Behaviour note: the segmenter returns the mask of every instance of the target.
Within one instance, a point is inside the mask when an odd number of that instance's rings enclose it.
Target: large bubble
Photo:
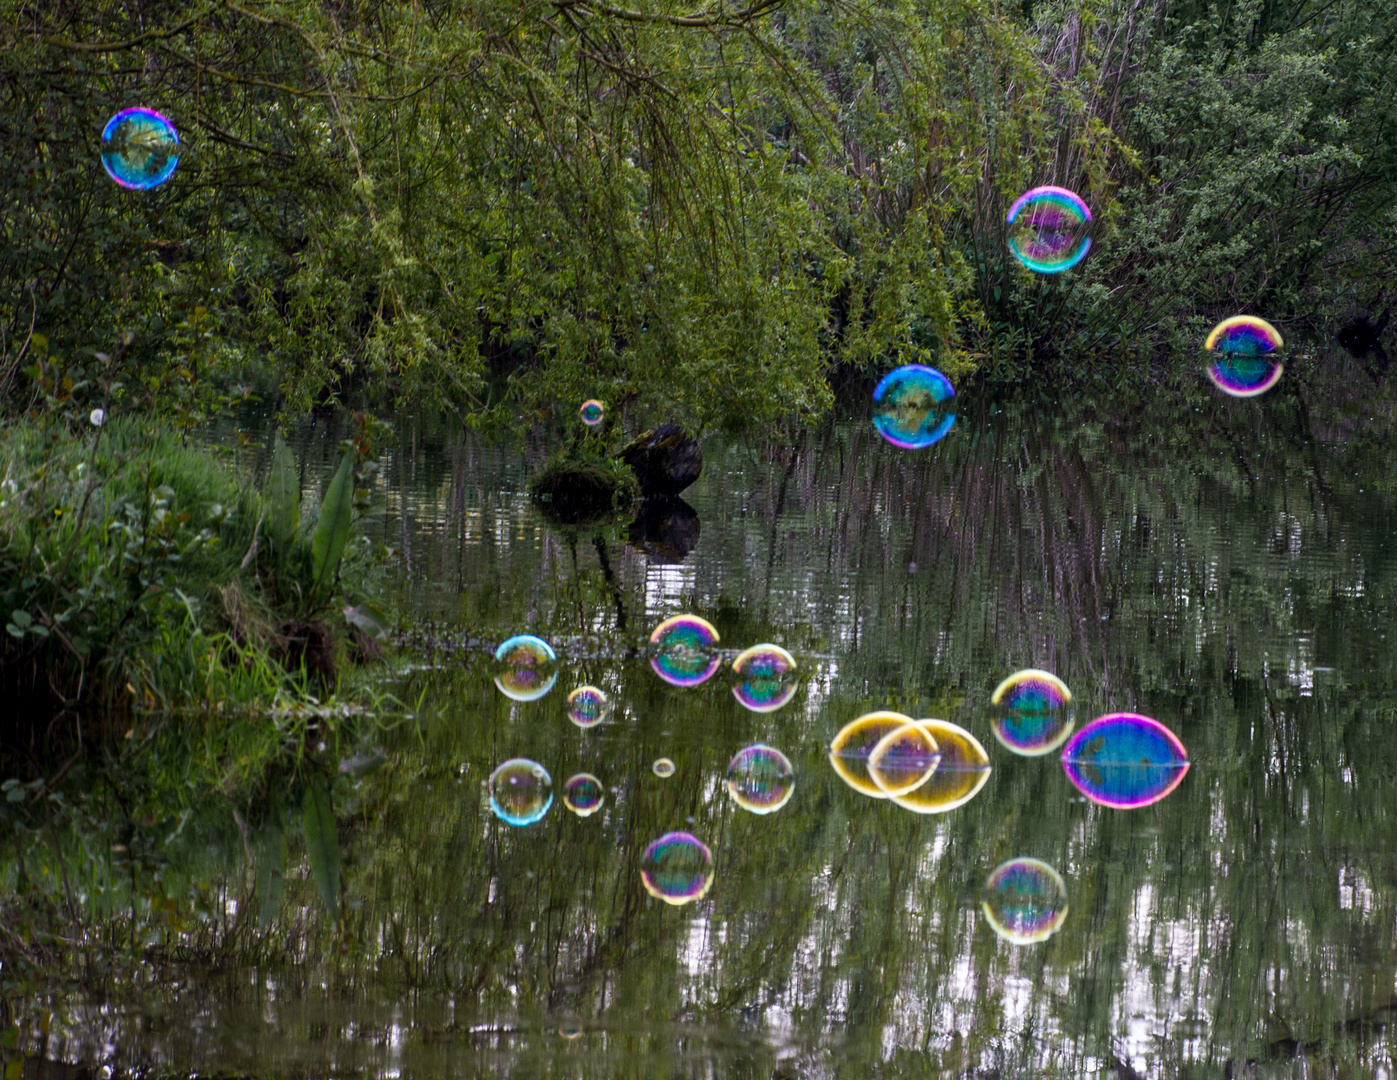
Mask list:
[[[942,813],[963,805],[976,796],[988,780],[991,770],[988,757],[983,747],[973,735],[957,725],[936,718],[915,721],[936,742],[940,761],[927,780],[904,794],[891,796],[893,803],[923,815]]]
[[[836,774],[854,790],[874,798],[888,798],[887,794],[873,781],[868,772],[868,761],[875,747],[889,734],[913,723],[911,718],[901,713],[890,711],[876,711],[859,717],[843,727],[832,740],[828,757]]]
[[[740,653],[733,661],[732,668],[737,680],[733,686],[733,694],[743,706],[755,712],[772,712],[786,705],[796,693],[797,683],[794,673],[797,663],[788,651],[774,644],[759,644]]]
[[[565,806],[579,817],[587,817],[599,810],[605,801],[605,788],[597,777],[587,773],[580,773],[569,778],[563,785],[563,801]]]
[[[179,138],[174,125],[163,115],[153,110],[138,107],[123,110],[112,117],[103,130],[101,140],[101,161],[108,175],[121,186],[135,190],[149,190],[166,182],[175,171],[179,158]]]
[[[609,718],[613,710],[612,703],[604,692],[598,688],[588,685],[575,688],[569,695],[566,704],[568,717],[576,725],[583,728],[590,728]]]
[[[665,681],[677,687],[692,687],[703,683],[715,673],[723,660],[717,648],[719,636],[715,628],[704,619],[693,615],[678,615],[665,620],[655,628],[649,640],[655,650],[651,660],[651,667]]]
[[[901,366],[884,376],[873,392],[873,422],[880,435],[892,445],[906,449],[919,449],[933,445],[948,433],[955,420],[954,403],[955,391],[949,379],[936,369],[918,364]]]
[[[490,809],[501,820],[513,826],[525,826],[540,820],[551,806],[553,798],[551,776],[541,764],[526,758],[514,758],[500,764],[489,777],[488,784]]]
[[[1282,361],[1284,342],[1278,330],[1265,320],[1251,316],[1234,316],[1214,326],[1204,343],[1208,377],[1218,389],[1232,397],[1253,397],[1261,395],[1277,384],[1284,370]]]
[[[579,416],[583,423],[590,427],[595,427],[601,424],[604,418],[604,405],[600,400],[590,399],[582,403],[579,409]]]
[[[992,729],[996,738],[1006,749],[1024,756],[1038,756],[1051,752],[1064,742],[1074,726],[1071,692],[1065,684],[1053,674],[1035,669],[1027,669],[1015,673],[1001,682],[990,697],[993,710]]]
[[[1060,273],[1077,265],[1089,253],[1091,242],[1088,233],[1092,217],[1086,203],[1071,190],[1054,186],[1043,186],[1026,191],[1011,206],[1006,217],[1008,244],[1013,255],[1027,268],[1037,273],[1048,274]]]
[[[869,775],[884,794],[890,797],[903,796],[929,781],[940,763],[939,744],[930,733],[915,722],[910,722],[886,735],[874,748],[868,757],[867,770]]]
[[[755,814],[764,815],[778,810],[788,802],[794,792],[794,770],[791,762],[780,750],[761,744],[755,744],[739,751],[729,763],[725,785],[731,797],[741,807]]]
[[[1132,713],[1115,713],[1098,718],[1078,732],[1063,749],[1061,761],[1068,778],[1088,799],[1105,806],[1126,809],[1146,806],[1165,798],[1180,784],[1189,767],[1186,750],[1176,735],[1157,720]]]
[[[999,936],[1017,946],[1046,940],[1060,928],[1068,911],[1066,887],[1062,878],[1054,868],[1039,860],[1031,858],[1017,858],[1005,862],[992,871],[985,883],[982,906],[988,922]]]
[[[496,663],[494,682],[501,692],[511,699],[522,702],[537,700],[549,692],[557,680],[557,660],[555,652],[547,642],[533,635],[517,635],[502,642],[494,654]]]
[[[709,848],[691,834],[684,832],[671,832],[654,841],[645,849],[641,861],[641,874],[643,886],[653,896],[675,906],[689,903],[702,897],[712,884],[714,873],[713,857]]]

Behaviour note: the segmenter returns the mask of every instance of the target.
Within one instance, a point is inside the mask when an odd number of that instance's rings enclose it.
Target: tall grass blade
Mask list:
[[[353,477],[354,453],[347,453],[326,491],[312,541],[314,586],[317,591],[322,590],[332,582],[339,565],[349,534],[352,518],[354,487]]]
[[[306,792],[304,808],[304,829],[308,856],[313,878],[328,911],[337,919],[339,914],[340,867],[335,818],[330,795],[322,781],[315,780]]]

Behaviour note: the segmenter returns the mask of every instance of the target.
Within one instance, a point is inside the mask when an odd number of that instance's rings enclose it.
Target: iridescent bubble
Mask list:
[[[163,115],[153,110],[138,107],[123,110],[114,115],[105,126],[101,138],[101,161],[108,175],[118,184],[131,190],[149,190],[169,180],[179,161],[179,138],[174,125]]]
[[[553,798],[551,776],[541,764],[526,758],[513,758],[499,765],[489,777],[488,784],[490,809],[503,821],[514,826],[525,826],[540,820],[551,806]]]
[[[564,1022],[558,1029],[558,1033],[563,1039],[574,1040],[581,1037],[584,1033],[584,1029],[579,1023],[573,1022]]]
[[[885,736],[870,753],[867,765],[868,774],[883,793],[889,797],[905,795],[930,780],[940,762],[939,748],[936,739],[926,730],[915,722],[909,722]]]
[[[976,796],[988,780],[991,770],[987,754],[977,739],[966,730],[951,723],[934,718],[915,721],[937,744],[940,759],[936,768],[925,782],[904,794],[891,796],[893,802],[916,813],[929,814],[943,813],[963,805]]]
[[[871,753],[883,738],[913,722],[909,716],[892,711],[876,711],[859,717],[848,724],[837,733],[830,746],[829,759],[837,775],[848,785],[861,793],[874,798],[888,798],[887,794],[869,776],[867,766]]]
[[[1074,726],[1071,692],[1065,684],[1053,674],[1035,669],[1026,669],[1009,676],[994,691],[991,698],[993,709],[992,729],[997,739],[1006,749],[1023,756],[1038,756],[1051,752],[1065,741]]]
[[[1264,320],[1251,316],[1234,316],[1216,325],[1204,342],[1208,378],[1222,391],[1232,397],[1254,397],[1265,393],[1277,383],[1284,370],[1282,361],[1284,342],[1276,328]]]
[[[1115,713],[1098,718],[1078,732],[1063,749],[1061,761],[1068,778],[1086,797],[1101,805],[1126,809],[1145,806],[1163,799],[1177,787],[1189,769],[1186,750],[1176,735],[1156,720],[1133,713]]]
[[[676,906],[689,903],[702,897],[712,884],[714,874],[713,857],[709,848],[691,834],[684,832],[671,832],[654,841],[645,849],[641,861],[641,874],[643,885],[652,896]]]
[[[933,445],[948,433],[955,420],[954,403],[955,391],[950,381],[936,369],[917,364],[901,366],[884,376],[875,389],[873,396],[873,422],[880,435],[892,445],[906,449],[919,449]]]
[[[796,693],[797,683],[794,673],[796,662],[789,652],[775,644],[760,644],[743,651],[733,660],[732,669],[738,680],[733,686],[733,694],[743,706],[755,712],[772,712],[787,704]]]
[[[739,751],[729,763],[726,782],[728,793],[738,805],[754,814],[765,815],[778,810],[788,802],[794,792],[794,771],[791,762],[781,751],[762,744],[755,744]]]
[[[591,774],[581,773],[571,777],[564,783],[563,792],[564,805],[579,817],[587,817],[599,810],[605,801],[605,789],[600,780]]]
[[[1066,887],[1062,878],[1054,868],[1039,860],[1031,858],[1017,858],[1003,863],[992,871],[985,883],[982,907],[990,925],[999,936],[1017,946],[1046,940],[1060,928],[1068,912]]]
[[[522,702],[537,700],[549,692],[557,680],[557,660],[555,652],[548,643],[533,635],[517,635],[502,642],[495,653],[496,667],[494,681],[501,692],[511,699]]]
[[[594,399],[589,399],[580,406],[579,416],[583,423],[590,427],[595,427],[601,424],[604,418],[604,405],[601,401]]]
[[[675,763],[670,759],[666,757],[662,757],[655,760],[652,766],[652,772],[658,777],[662,778],[667,778],[671,776],[675,773],[676,769]]]
[[[1025,267],[1037,273],[1056,274],[1076,266],[1089,253],[1091,242],[1088,232],[1092,217],[1086,203],[1071,190],[1055,186],[1043,186],[1026,191],[1011,206],[1006,217],[1007,237],[1011,252]]]
[[[585,685],[572,690],[567,699],[567,715],[572,722],[581,728],[590,728],[609,718],[613,710],[613,705],[605,693],[598,688],[589,685]]]
[[[665,620],[653,630],[650,640],[656,651],[651,660],[651,666],[664,681],[679,687],[692,687],[703,683],[713,675],[721,664],[722,658],[716,647],[719,641],[718,631],[703,618],[692,615],[678,615]]]

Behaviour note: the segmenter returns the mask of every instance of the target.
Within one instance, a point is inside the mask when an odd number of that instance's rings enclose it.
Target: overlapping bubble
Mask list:
[[[590,399],[582,403],[579,409],[579,416],[583,423],[590,427],[596,427],[604,421],[605,407],[601,401],[594,399]]]
[[[756,814],[765,815],[780,809],[789,801],[794,791],[794,769],[788,757],[777,749],[761,744],[754,744],[739,751],[732,759],[727,769],[726,786],[730,796],[742,808]]]
[[[718,650],[719,636],[717,630],[701,617],[686,614],[671,617],[658,625],[652,633],[650,641],[654,651],[651,660],[652,669],[666,682],[679,687],[693,687],[701,684],[711,677],[722,663],[722,657]]]
[[[732,688],[735,698],[747,709],[757,712],[772,712],[789,703],[798,688],[795,674],[796,662],[788,651],[774,644],[759,644],[742,652],[733,660],[732,667],[736,680]]]
[[[492,772],[487,782],[490,808],[499,819],[513,826],[525,826],[538,821],[546,814],[553,801],[552,780],[546,768],[537,762],[526,758],[513,758],[502,763]]]
[[[1025,192],[1011,206],[1006,217],[1008,245],[1015,258],[1031,271],[1043,274],[1059,273],[1078,265],[1091,249],[1089,231],[1092,215],[1086,203],[1071,190],[1054,186],[1041,186]]]
[[[579,817],[587,817],[599,810],[605,801],[605,789],[600,780],[592,774],[580,773],[569,778],[563,785],[563,801],[565,806]]]
[[[1073,729],[1072,694],[1064,682],[1049,672],[1027,668],[1013,674],[1001,682],[991,696],[992,716],[991,727],[996,738],[1006,749],[1023,756],[1042,756],[1061,746]]]
[[[678,906],[692,902],[704,896],[713,882],[714,864],[711,850],[695,837],[687,832],[671,832],[652,842],[645,850],[641,859],[642,884],[651,895],[669,904]]]
[[[907,794],[929,781],[939,765],[940,757],[937,740],[924,728],[915,722],[910,722],[888,734],[875,745],[868,758],[867,769],[869,776],[885,795],[893,798]]]
[[[1284,342],[1278,330],[1265,320],[1252,316],[1238,315],[1225,320],[1213,328],[1204,342],[1208,377],[1220,391],[1234,397],[1253,397],[1261,395],[1276,385],[1284,371],[1283,355]]]
[[[1189,767],[1186,750],[1176,735],[1161,723],[1151,718],[1131,713],[1115,713],[1098,718],[1078,732],[1063,749],[1061,761],[1069,780],[1090,800],[1104,806],[1127,809],[1150,805],[1168,796],[1181,782]]]
[[[904,714],[892,711],[875,711],[861,716],[844,726],[835,736],[831,743],[829,754],[830,763],[837,775],[848,785],[862,794],[875,798],[887,798],[886,794],[868,774],[868,761],[875,747],[888,735],[912,723],[912,719]]]
[[[964,805],[976,796],[988,780],[991,770],[988,757],[983,747],[972,734],[959,726],[942,720],[926,719],[914,722],[936,742],[939,762],[926,781],[902,794],[890,796],[893,802],[906,809],[923,814],[943,813]]]
[[[950,380],[936,369],[921,364],[910,364],[899,367],[882,378],[873,392],[873,422],[881,437],[894,446],[906,449],[921,449],[939,442],[950,430],[955,420],[954,402],[955,392]]]
[[[566,709],[569,719],[580,728],[590,728],[608,719],[613,711],[612,703],[606,694],[598,688],[590,685],[584,685],[573,690],[567,698]]]
[[[1003,863],[992,871],[985,883],[982,907],[990,926],[1003,939],[1018,946],[1046,940],[1060,928],[1068,912],[1066,886],[1060,874],[1048,864],[1034,858],[1016,858]]]
[[[545,641],[533,635],[517,635],[502,642],[496,651],[494,681],[499,690],[513,700],[523,702],[534,701],[544,696],[550,691],[557,679],[557,657],[551,646]]]
[[[104,128],[101,138],[101,159],[104,168],[113,181],[126,188],[134,190],[149,190],[166,182],[173,175],[179,160],[179,139],[177,131],[169,119],[154,110],[137,107],[123,110],[112,116]]]
[[[676,768],[675,763],[667,757],[660,757],[653,762],[652,767],[652,772],[658,777],[664,779],[674,775]]]

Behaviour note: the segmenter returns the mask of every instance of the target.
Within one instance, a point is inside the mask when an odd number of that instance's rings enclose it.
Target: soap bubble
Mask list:
[[[788,803],[794,791],[794,771],[790,760],[779,750],[760,744],[755,744],[739,751],[729,763],[726,782],[728,793],[740,807],[760,815],[770,814]]]
[[[1046,940],[1060,928],[1068,912],[1066,887],[1062,878],[1054,868],[1039,860],[1031,858],[1017,858],[1003,863],[992,871],[985,883],[982,908],[993,930],[1004,939],[1018,946]]]
[[[653,630],[650,641],[657,651],[651,660],[651,666],[662,679],[674,686],[685,687],[697,686],[711,677],[722,663],[717,647],[719,636],[715,628],[704,619],[693,615],[678,615],[665,620]]]
[[[613,705],[605,693],[598,688],[589,685],[585,685],[572,690],[567,699],[567,715],[572,722],[581,728],[590,728],[609,718],[613,710]]]
[[[1041,274],[1056,274],[1076,266],[1089,253],[1091,242],[1088,231],[1092,217],[1086,203],[1072,191],[1057,186],[1043,186],[1026,191],[1011,206],[1006,217],[1009,247],[1014,256],[1028,269]]]
[[[537,700],[549,692],[557,680],[557,660],[555,652],[548,643],[533,635],[517,635],[502,642],[495,653],[496,667],[494,682],[501,692],[515,701],[525,702]]]
[[[1177,787],[1189,769],[1186,749],[1174,733],[1154,719],[1131,713],[1115,713],[1098,718],[1078,732],[1063,749],[1061,760],[1069,780],[1089,799],[1104,806],[1126,809],[1142,807],[1163,799]]]
[[[500,819],[510,825],[525,826],[540,820],[551,806],[553,798],[551,776],[541,764],[526,758],[513,758],[499,765],[490,776],[488,782],[490,810]]]
[[[738,680],[733,686],[733,694],[743,706],[755,712],[772,712],[787,704],[796,693],[797,683],[793,673],[797,665],[790,653],[775,644],[760,644],[743,651],[733,661],[732,668]]]
[[[848,785],[861,793],[874,798],[887,798],[887,794],[869,777],[867,766],[871,753],[883,738],[913,722],[909,716],[891,711],[877,711],[860,716],[840,730],[831,742],[829,760],[837,775]]]
[[[642,884],[651,895],[670,904],[678,906],[697,900],[707,892],[712,883],[714,873],[712,853],[708,847],[688,832],[671,832],[652,842],[644,851],[641,861]]]
[[[1074,726],[1071,692],[1065,684],[1053,674],[1035,669],[1027,669],[1015,673],[1002,681],[992,694],[991,703],[994,708],[992,728],[996,738],[1006,749],[1023,756],[1038,756],[1051,752],[1065,741]]]
[[[104,424],[106,416],[105,410],[101,408],[97,408],[92,410],[89,416],[89,420],[92,426],[100,427]]]
[[[102,133],[101,161],[108,175],[118,184],[131,190],[148,190],[163,184],[174,172],[179,160],[179,139],[174,125],[163,115],[153,110],[138,107],[121,110],[109,120]]]
[[[916,813],[935,814],[955,809],[974,798],[987,782],[991,771],[988,757],[983,747],[973,735],[957,725],[938,719],[916,720],[916,726],[924,730],[936,742],[940,759],[936,768],[925,782],[903,794],[891,796],[893,802]]]
[[[1283,372],[1282,353],[1284,342],[1276,328],[1264,320],[1251,316],[1234,316],[1216,325],[1205,340],[1208,378],[1222,391],[1232,397],[1254,397],[1265,393],[1277,383]]]
[[[675,773],[676,769],[675,763],[670,759],[666,757],[660,757],[653,762],[652,767],[652,772],[658,777],[662,778],[667,778],[671,776]]]
[[[891,797],[904,795],[930,780],[940,761],[939,748],[935,738],[915,722],[910,722],[886,735],[874,748],[868,757],[867,768],[868,774],[883,793]]]
[[[907,449],[919,449],[933,445],[948,433],[955,420],[954,403],[955,391],[950,381],[936,369],[917,364],[910,364],[898,368],[884,376],[873,392],[873,422],[880,435],[892,445]]]
[[[601,424],[604,418],[604,405],[601,401],[594,399],[589,399],[580,406],[579,415],[583,423],[590,427],[595,427]]]
[[[558,1033],[563,1039],[574,1040],[581,1037],[584,1033],[584,1029],[579,1023],[573,1022],[564,1022],[558,1029]]]
[[[587,817],[599,810],[605,799],[605,789],[598,777],[585,773],[580,773],[569,778],[563,785],[563,800],[565,807],[580,817]]]

